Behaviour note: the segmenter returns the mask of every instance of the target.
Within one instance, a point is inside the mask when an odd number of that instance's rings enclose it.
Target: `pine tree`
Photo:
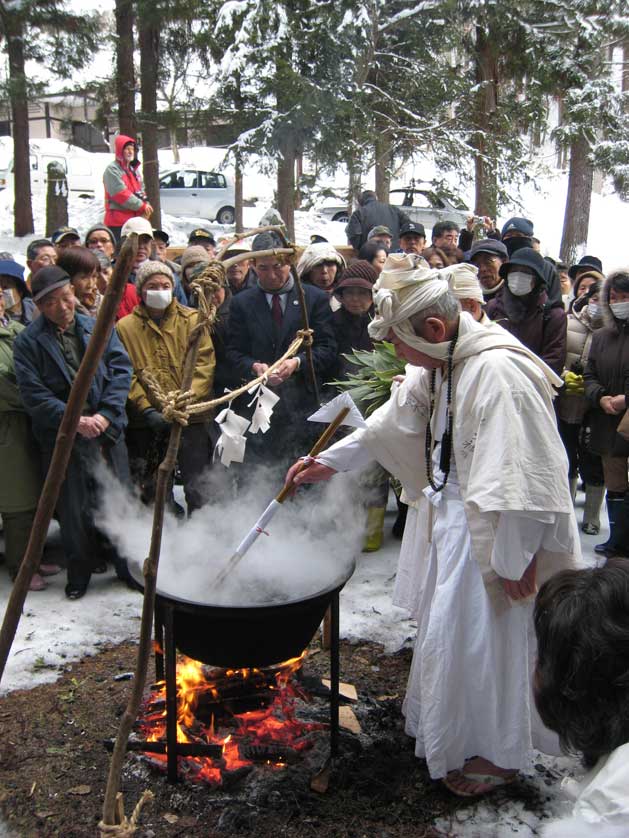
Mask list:
[[[14,232],[17,237],[34,232],[30,175],[28,107],[29,85],[25,71],[25,61],[33,60],[46,66],[51,72],[65,76],[71,71],[79,69],[88,62],[96,48],[98,27],[96,17],[92,15],[77,15],[66,10],[63,0],[33,0],[15,4],[0,3],[0,27],[9,63],[8,97],[11,103],[14,147]]]

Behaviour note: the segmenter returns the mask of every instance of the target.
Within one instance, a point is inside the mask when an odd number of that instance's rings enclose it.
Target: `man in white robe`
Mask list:
[[[562,568],[577,566],[580,558],[578,534],[567,479],[567,458],[557,431],[552,400],[560,379],[519,341],[495,324],[483,325],[461,310],[450,289],[454,270],[429,270],[416,264],[412,255],[390,255],[374,289],[377,316],[369,327],[373,338],[393,341],[398,355],[409,362],[406,379],[392,393],[390,400],[367,420],[367,425],[332,446],[305,467],[296,463],[286,477],[296,485],[330,478],[335,472],[358,469],[374,458],[401,481],[408,499],[417,504],[423,526],[414,533],[417,564],[411,601],[417,605],[418,631],[404,707],[407,732],[416,739],[416,755],[426,759],[430,774],[461,796],[479,795],[510,781],[529,763],[532,746],[549,753],[560,753],[555,735],[542,726],[534,706],[530,687],[535,655],[532,611],[537,582]]]

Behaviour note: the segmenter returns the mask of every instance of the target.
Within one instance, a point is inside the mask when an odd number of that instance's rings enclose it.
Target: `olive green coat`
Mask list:
[[[23,407],[16,381],[13,363],[13,342],[24,327],[16,321],[12,321],[6,326],[0,325],[0,512],[10,513],[23,512],[36,508],[42,481],[39,450],[31,432],[30,420]]]

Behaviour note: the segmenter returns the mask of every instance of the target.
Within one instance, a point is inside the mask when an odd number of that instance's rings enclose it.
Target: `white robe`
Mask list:
[[[321,454],[318,460],[338,470],[356,469],[371,455],[400,477],[415,506],[406,524],[405,539],[407,562],[397,591],[407,585],[404,601],[418,619],[418,632],[404,706],[407,733],[416,739],[416,755],[426,758],[431,777],[440,778],[477,754],[506,769],[521,769],[529,762],[532,746],[549,753],[560,753],[555,735],[543,727],[535,709],[530,687],[536,652],[531,618],[533,601],[513,602],[504,595],[499,577],[520,579],[534,554],[574,559],[580,544],[568,491],[566,458],[553,422],[550,395],[544,393],[541,375],[522,357],[515,358],[512,371],[502,348],[496,362],[498,387],[479,394],[499,411],[506,370],[513,387],[518,410],[501,412],[513,426],[502,429],[511,446],[498,436],[500,416],[475,413],[475,402],[465,402],[455,423],[454,448],[448,485],[438,494],[427,488],[421,447],[426,420],[425,375],[415,370],[377,418],[368,420],[368,429],[358,431]],[[510,463],[503,470],[505,452],[531,464],[533,432],[538,431],[545,462],[539,468],[548,485],[531,485],[535,473],[525,472],[517,483]],[[440,440],[445,426],[445,390],[437,373],[439,396],[433,422],[433,439]],[[472,382],[460,374],[458,380],[463,395],[483,377],[482,365],[475,363]],[[463,492],[457,471],[460,461],[466,469],[466,487],[479,486],[478,490]],[[483,425],[488,425],[499,457],[493,460]],[[483,469],[486,481],[482,482],[466,460],[474,459],[474,470]],[[517,425],[530,418],[533,428],[523,430]],[[433,458],[437,480],[438,445]],[[524,407],[530,402],[530,417]]]

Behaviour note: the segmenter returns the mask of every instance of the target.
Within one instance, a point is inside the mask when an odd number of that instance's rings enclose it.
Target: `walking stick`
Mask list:
[[[131,234],[124,244],[116,261],[113,274],[100,307],[94,328],[72,386],[58,432],[52,457],[39,500],[26,551],[8,601],[0,633],[0,682],[3,675],[11,647],[13,643],[31,579],[39,566],[50,523],[70,459],[78,425],[90,387],[114,325],[116,314],[137,253],[137,234]]]

